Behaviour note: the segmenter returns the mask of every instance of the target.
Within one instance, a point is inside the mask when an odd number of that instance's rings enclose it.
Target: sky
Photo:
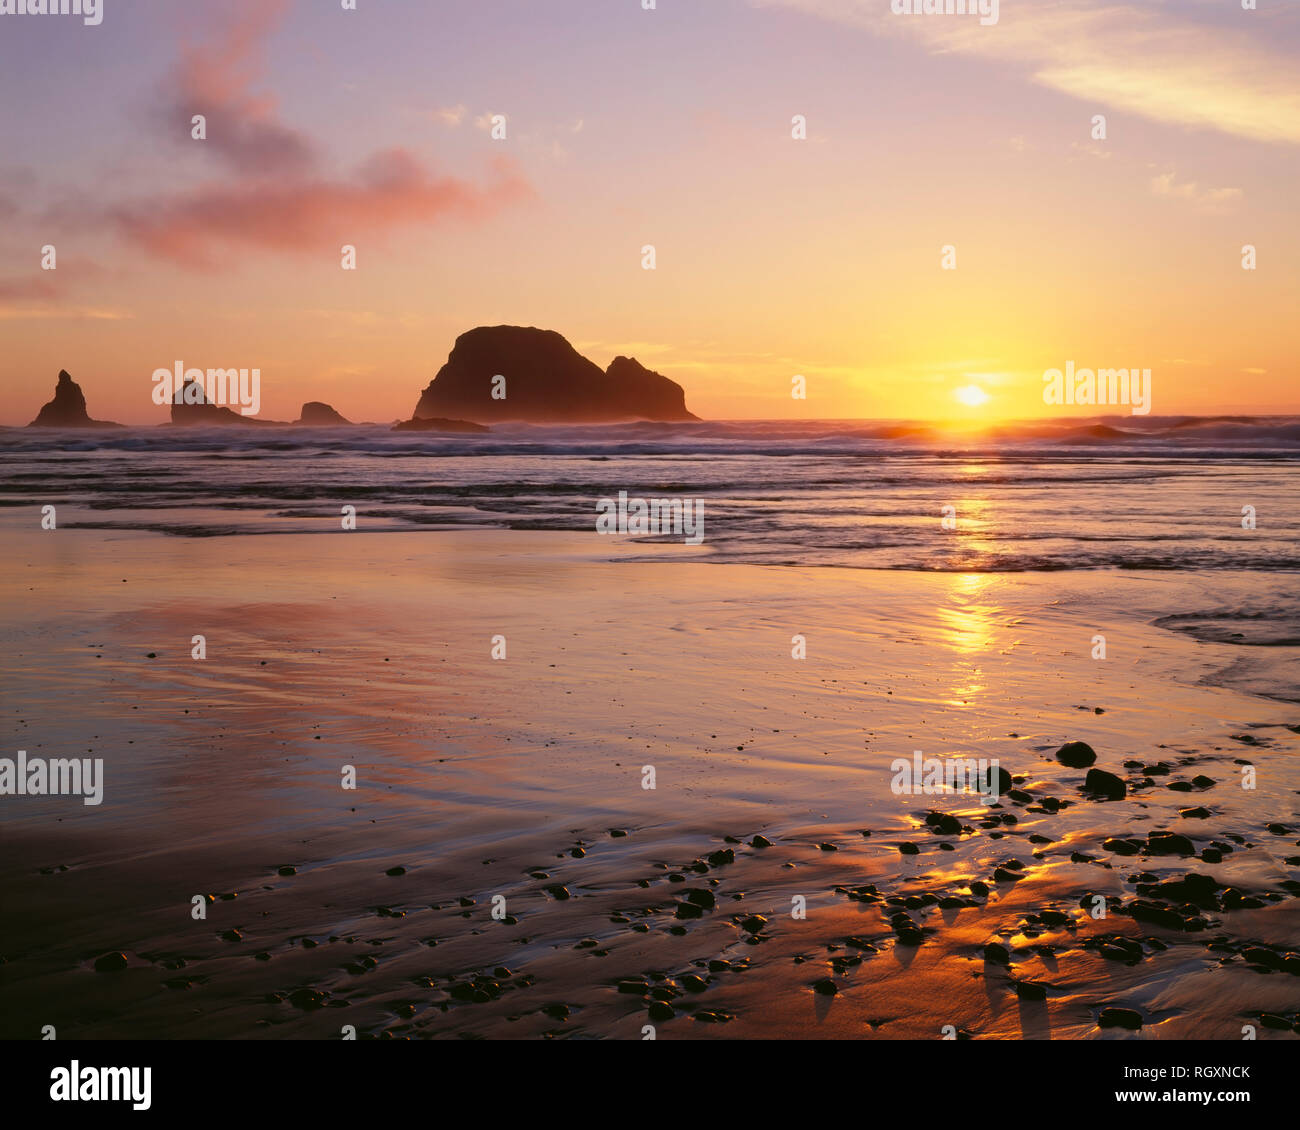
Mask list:
[[[1300,301],[1300,5],[1290,0],[1109,0],[1001,0],[996,25],[968,15],[894,15],[887,0],[629,0],[361,0],[349,11],[337,0],[105,0],[97,27],[71,15],[0,15],[0,425],[29,423],[66,368],[84,389],[92,417],[143,425],[168,419],[152,398],[154,370],[174,366],[261,369],[261,416],[292,421],[306,400],[326,401],[352,420],[406,419],[460,334],[478,325],[533,325],[558,331],[600,366],[626,354],[684,385],[689,408],[705,418],[871,418],[973,421],[1062,415],[1043,399],[1043,373],[1066,367],[1151,369],[1152,414],[1300,412],[1296,362]],[[356,270],[342,269],[342,246],[356,247]],[[193,115],[206,116],[206,139],[192,138]],[[792,377],[804,377],[806,399],[791,398]],[[1256,269],[1242,269],[1244,246],[1256,248]],[[45,246],[55,247],[55,270],[42,270]]]

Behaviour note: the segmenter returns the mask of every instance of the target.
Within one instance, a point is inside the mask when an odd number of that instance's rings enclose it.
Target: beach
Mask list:
[[[572,1037],[655,1038],[1057,1038],[1233,1039],[1295,1038],[1300,814],[1293,645],[1246,646],[1155,622],[1207,607],[1204,575],[1166,571],[948,572],[718,563],[711,548],[551,530],[357,528],[320,516],[290,532],[179,537],[133,528],[99,528],[75,511],[58,531],[41,530],[38,507],[4,509],[4,755],[103,758],[103,803],[65,796],[4,798],[0,1038],[35,1038],[50,1024],[62,1039],[335,1038],[350,1024],[361,1038]],[[923,756],[997,759],[1025,798],[896,794],[892,762]],[[1055,751],[1079,740],[1127,787],[1123,800],[1083,792],[1086,770],[1061,764]],[[1242,608],[1266,590],[1257,573],[1214,573],[1214,602]],[[1180,926],[1132,913],[1133,901],[1171,909],[1199,898]],[[1187,837],[1196,855],[1147,849],[1163,831]],[[1106,1008],[1136,1012],[1141,1030],[1119,1024]],[[1191,890],[1156,887],[1195,872]]]

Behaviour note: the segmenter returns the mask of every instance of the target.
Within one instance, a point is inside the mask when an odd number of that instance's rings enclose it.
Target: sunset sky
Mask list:
[[[360,0],[355,12],[332,0],[245,0],[219,5],[159,0],[107,0],[100,27],[66,16],[0,16],[0,424],[30,422],[66,367],[86,392],[92,417],[137,424],[168,418],[151,400],[153,370],[172,366],[261,368],[263,417],[292,420],[305,400],[324,400],[355,421],[406,418],[461,331],[504,322],[556,329],[600,366],[626,353],[684,385],[690,409],[707,418],[875,417],[974,420],[1061,414],[1041,401],[1043,371],[1066,366],[1151,368],[1154,414],[1300,412],[1295,360],[1300,306],[1300,4],[1271,0],[1248,12],[1235,0],[1003,0],[996,26],[965,16],[893,16],[887,0],[662,0],[649,12],[636,0]],[[340,269],[341,245],[357,246],[358,271]],[[190,118],[206,114],[208,140],[191,140]],[[808,378],[808,400],[790,399],[792,375]],[[1093,114],[1106,115],[1108,140],[1091,140]],[[44,244],[57,247],[57,271],[40,270]],[[1258,248],[1258,270],[1242,270],[1242,245]],[[490,115],[506,115],[506,140],[491,138]],[[791,139],[795,114],[807,116],[808,140]],[[657,270],[642,270],[643,244],[657,248]],[[956,246],[957,270],[940,269],[945,244]]]

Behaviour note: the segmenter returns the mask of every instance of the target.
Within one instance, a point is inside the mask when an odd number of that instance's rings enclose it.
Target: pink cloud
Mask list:
[[[57,298],[62,289],[49,272],[21,278],[0,279],[0,300],[21,302],[43,300]]]
[[[163,96],[168,128],[177,141],[189,145],[192,117],[200,113],[206,118],[205,148],[244,174],[307,170],[316,163],[315,145],[304,134],[285,125],[277,116],[278,101],[269,94],[254,94],[251,87],[265,75],[264,43],[288,12],[289,0],[264,0],[258,3],[241,2],[233,6],[233,17],[214,33],[210,42],[186,46],[164,85]]]
[[[151,254],[197,268],[212,269],[250,249],[304,254],[333,251],[362,237],[406,225],[432,224],[448,217],[483,218],[512,203],[531,198],[534,190],[512,162],[500,159],[493,163],[493,180],[481,186],[456,177],[435,175],[403,148],[374,155],[348,180],[300,175],[280,177],[272,181],[207,185],[175,196],[149,200],[116,209],[110,215],[123,235]]]
[[[253,90],[265,75],[265,42],[287,13],[292,0],[235,0],[221,12],[222,24],[203,45],[186,47],[164,86],[164,98],[171,136],[190,146],[191,116],[205,114],[208,128],[201,149],[221,159],[237,176],[102,210],[119,234],[150,254],[194,268],[216,269],[249,252],[334,253],[344,244],[402,226],[432,224],[446,217],[481,218],[534,194],[529,182],[511,161],[495,160],[485,184],[433,172],[403,147],[374,154],[348,177],[324,171],[314,140],[280,121],[274,97]]]

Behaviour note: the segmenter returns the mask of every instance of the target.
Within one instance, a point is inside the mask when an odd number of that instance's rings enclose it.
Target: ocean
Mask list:
[[[962,438],[920,424],[856,422],[732,422],[565,427],[498,425],[490,435],[394,434],[384,425],[337,428],[179,429],[168,427],[77,433],[12,428],[0,431],[0,507],[57,506],[62,528],[145,529],[189,537],[333,530],[343,504],[357,507],[359,531],[464,527],[585,531],[594,528],[597,499],[617,496],[691,498],[704,502],[706,558],[717,562],[959,572],[1016,572],[1093,569],[1294,571],[1300,568],[1300,417],[1116,417],[1081,423],[1025,423]]]

